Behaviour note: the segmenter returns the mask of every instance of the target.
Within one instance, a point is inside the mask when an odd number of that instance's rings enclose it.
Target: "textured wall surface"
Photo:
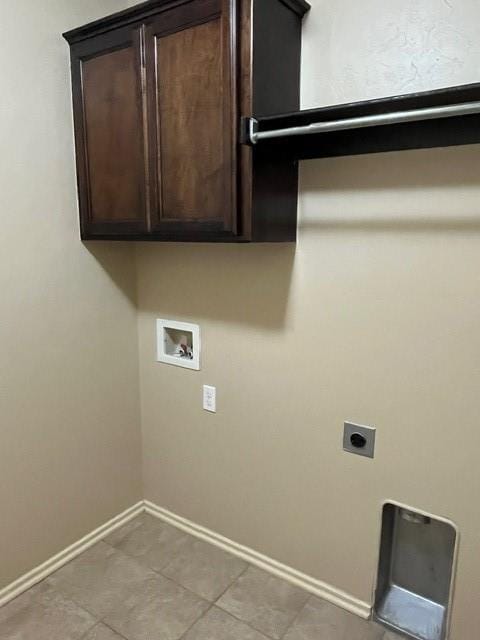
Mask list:
[[[477,146],[304,162],[301,166],[299,241],[295,246],[232,246],[138,245],[140,361],[146,498],[366,600],[371,601],[377,554],[381,504],[388,497],[456,520],[462,532],[451,640],[469,640],[479,624],[480,560],[478,553],[479,511],[474,500],[480,485],[477,458],[480,442],[478,426],[480,377],[478,329],[480,317],[480,150]],[[473,1],[340,0],[336,2],[316,1],[305,25],[302,72],[304,107],[401,93],[478,80],[480,53],[476,31],[480,10]],[[155,320],[158,316],[200,323],[204,348],[201,373],[155,363]],[[341,452],[343,419],[373,424],[378,428],[376,459],[368,460]],[[201,410],[201,385],[217,385],[218,414],[212,415]]]
[[[480,43],[477,32],[479,6],[477,0],[364,0],[358,3],[348,0],[311,0],[312,9],[305,22],[303,81],[303,108],[307,108],[432,89],[479,81],[477,66],[480,55]]]
[[[61,36],[62,31],[120,8],[115,0],[18,0],[0,3],[0,75],[2,82],[0,105],[0,205],[2,228],[0,240],[0,348],[2,356],[0,367],[0,588],[55,554],[141,498],[140,444],[134,266],[131,248],[108,244],[82,245],[79,240],[70,89],[68,46]]]

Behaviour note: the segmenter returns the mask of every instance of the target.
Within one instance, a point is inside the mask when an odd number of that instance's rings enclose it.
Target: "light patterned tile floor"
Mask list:
[[[45,580],[0,609],[0,639],[5,640],[401,640],[398,636],[373,623],[363,620],[204,542],[200,541],[153,517],[143,514],[109,536]]]

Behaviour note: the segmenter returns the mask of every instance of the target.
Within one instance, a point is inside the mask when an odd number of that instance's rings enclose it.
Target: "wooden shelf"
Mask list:
[[[442,147],[480,143],[480,114],[462,115],[409,122],[331,132],[310,133],[306,135],[261,140],[254,147],[266,154],[286,153],[298,159],[307,159],[437,147]],[[480,101],[480,83],[431,91],[322,108],[306,110],[266,117],[258,117],[258,130],[262,132],[286,128],[306,126],[316,123],[436,107],[442,107]],[[247,130],[248,119],[243,124],[243,142],[248,140]]]

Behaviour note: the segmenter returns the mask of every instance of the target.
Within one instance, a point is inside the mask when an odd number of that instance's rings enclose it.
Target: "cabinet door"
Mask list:
[[[114,238],[140,234],[147,229],[146,162],[144,139],[146,114],[144,107],[142,84],[141,45],[141,30],[128,27],[115,30],[86,40],[72,47],[72,74],[80,213],[82,237],[86,239],[102,237]]]
[[[212,240],[233,237],[237,231],[235,172],[236,119],[234,74],[235,60],[234,32],[235,0],[193,0],[165,11],[146,25],[145,35],[149,136],[150,147],[149,151],[151,183],[150,192],[152,230],[158,238],[177,240]]]

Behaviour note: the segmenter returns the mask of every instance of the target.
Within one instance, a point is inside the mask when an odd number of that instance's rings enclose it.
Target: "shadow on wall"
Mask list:
[[[131,243],[112,241],[89,241],[83,243],[86,249],[101,266],[104,271],[122,292],[132,305],[136,306],[137,302],[137,290],[134,245]]]
[[[161,313],[167,317],[184,320],[205,318],[218,322],[252,325],[267,329],[280,329],[284,326],[290,291],[291,279],[295,255],[295,244],[232,245],[206,244],[158,243],[149,244],[137,243],[136,250],[140,305],[142,312]]]
[[[348,231],[372,232],[376,231],[437,232],[451,231],[461,233],[466,231],[479,232],[480,228],[480,145],[436,149],[419,150],[305,161],[300,166],[300,230],[303,238],[305,232]]]
[[[141,311],[176,319],[198,321],[203,318],[218,322],[226,322],[279,331],[285,327],[296,253],[296,248],[314,257],[313,268],[322,271],[322,249],[319,234],[331,239],[334,233],[426,233],[435,241],[439,233],[477,235],[480,231],[480,145],[412,151],[306,161],[301,163],[299,201],[299,244],[260,244],[136,243],[134,253],[131,245],[111,242],[88,242],[87,248],[132,303],[136,303],[134,257],[136,262],[139,307]]]

